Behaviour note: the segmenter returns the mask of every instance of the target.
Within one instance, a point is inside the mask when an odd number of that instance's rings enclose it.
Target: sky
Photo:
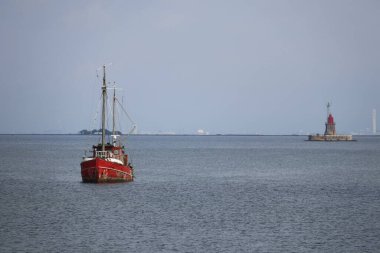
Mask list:
[[[104,63],[107,67],[107,80],[121,88],[118,93],[141,133],[165,133],[192,134],[201,129],[212,134],[294,134],[323,133],[327,102],[331,102],[338,133],[365,133],[371,130],[372,109],[380,110],[380,0],[265,0],[261,1],[249,0],[118,1],[48,0],[0,0],[0,134],[43,133],[76,133],[82,129],[92,129],[100,126],[96,118],[99,103],[101,80],[99,69]]]

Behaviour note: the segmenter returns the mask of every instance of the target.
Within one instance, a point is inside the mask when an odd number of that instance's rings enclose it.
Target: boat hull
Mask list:
[[[105,183],[122,182],[126,182],[133,181],[133,167],[123,165],[109,161],[97,157],[92,159],[81,162],[81,171],[82,181],[85,183]]]

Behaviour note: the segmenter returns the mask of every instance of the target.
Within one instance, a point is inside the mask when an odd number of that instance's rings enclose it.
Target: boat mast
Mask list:
[[[112,135],[115,136],[115,109],[116,97],[115,92],[116,88],[114,87],[113,102],[113,110],[112,114],[113,118],[113,122]]]
[[[103,78],[102,95],[102,151],[105,151],[105,130],[106,112],[105,114],[106,106],[106,98],[107,94],[106,89],[106,80],[105,65],[103,65]]]

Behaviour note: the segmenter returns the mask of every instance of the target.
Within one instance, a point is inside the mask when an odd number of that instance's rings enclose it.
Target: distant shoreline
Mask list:
[[[305,134],[299,134],[301,135],[295,134],[210,134],[206,135],[190,134],[129,134],[131,135],[125,134],[120,135],[123,136],[173,136],[171,137],[180,136],[189,136],[204,137],[211,136],[215,137],[220,136],[240,136],[244,137],[245,136],[250,137],[248,136],[255,137],[272,137],[270,136],[277,137],[295,137],[299,136],[306,137],[309,135]],[[73,134],[68,133],[64,134],[46,134],[32,133],[28,134],[24,133],[22,134],[4,133],[0,133],[0,135],[6,136],[19,135],[27,135],[48,136],[100,136],[102,135],[92,134],[88,135],[78,134],[77,133]],[[376,135],[366,134],[363,135],[359,134],[353,134],[353,136],[372,137],[380,137],[380,135]]]

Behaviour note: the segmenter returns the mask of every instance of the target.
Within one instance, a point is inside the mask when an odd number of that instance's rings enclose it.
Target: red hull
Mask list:
[[[81,164],[81,169],[82,181],[86,183],[98,183],[119,182],[126,182],[133,181],[133,168],[127,165],[127,166],[116,163],[109,161],[97,157],[90,160],[84,161]]]

